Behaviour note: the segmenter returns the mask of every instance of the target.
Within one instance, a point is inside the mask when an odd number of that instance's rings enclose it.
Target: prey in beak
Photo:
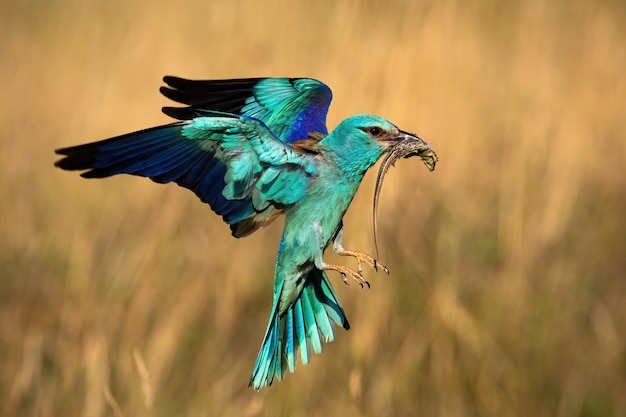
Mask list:
[[[373,211],[373,221],[376,258],[379,256],[377,238],[377,214],[379,197],[385,175],[390,167],[394,165],[396,161],[402,158],[408,158],[418,156],[429,170],[433,171],[438,160],[436,153],[430,147],[429,143],[424,141],[415,134],[399,131],[399,134],[393,138],[395,143],[389,147],[386,157],[383,160],[377,175],[374,198]]]

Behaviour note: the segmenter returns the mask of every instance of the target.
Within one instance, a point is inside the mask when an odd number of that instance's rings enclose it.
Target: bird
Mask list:
[[[230,226],[232,235],[237,238],[247,236],[281,216],[286,217],[275,265],[272,309],[265,335],[249,383],[255,391],[283,379],[287,370],[294,373],[299,356],[301,364],[307,364],[314,353],[320,355],[324,344],[334,340],[336,328],[350,329],[350,325],[326,272],[335,271],[341,275],[343,282],[356,281],[361,287],[370,285],[363,277],[363,265],[388,272],[386,267],[367,253],[345,249],[343,245],[343,218],[365,174],[385,153],[403,146],[411,151],[393,153],[405,157],[418,154],[431,171],[437,159],[430,146],[416,135],[404,131],[382,117],[364,114],[352,116],[342,121],[329,133],[325,123],[333,92],[327,85],[315,79],[278,77],[217,80],[192,80],[166,75],[160,91],[163,95],[184,106],[162,108],[163,112],[177,121],[95,142],[57,149],[55,153],[62,156],[54,165],[64,170],[79,170],[83,178],[102,178],[120,174],[142,176],[162,184],[173,182],[192,191]],[[331,243],[336,254],[356,258],[357,269],[323,261],[324,252]]]

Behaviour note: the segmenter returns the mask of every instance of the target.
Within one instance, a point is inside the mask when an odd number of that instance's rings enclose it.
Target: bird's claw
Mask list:
[[[362,289],[366,286],[371,289],[369,282],[363,278],[363,265],[364,263],[371,267],[376,271],[382,270],[388,274],[389,274],[388,268],[371,256],[365,253],[356,251],[349,251],[342,248],[335,249],[337,254],[344,256],[351,256],[357,259],[357,267],[356,271],[352,269],[343,266],[326,264],[323,269],[328,270],[333,270],[341,274],[343,282],[348,286],[348,276],[350,277],[359,284]]]
[[[378,260],[374,259],[373,258],[373,263],[374,263],[373,267],[378,273],[379,269],[379,268],[384,272],[388,274],[389,274],[389,269],[384,265],[380,263],[379,262]]]
[[[357,259],[357,271],[361,276],[363,269],[362,265],[364,263],[371,267],[376,271],[382,270],[388,274],[389,274],[389,269],[374,258],[366,253],[357,251],[342,250],[336,252],[341,256],[351,256]]]
[[[349,284],[348,277],[352,278],[356,282],[363,288],[366,284],[369,289],[370,287],[369,282],[363,278],[361,271],[355,271],[351,269],[344,266],[331,264],[327,264],[321,269],[326,270],[332,270],[340,273],[342,277],[343,282],[347,285]]]

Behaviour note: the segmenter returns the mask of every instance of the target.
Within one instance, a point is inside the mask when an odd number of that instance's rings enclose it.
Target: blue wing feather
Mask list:
[[[326,118],[332,95],[330,88],[322,82],[307,78],[259,78],[224,80],[188,80],[167,75],[163,80],[169,87],[162,87],[160,91],[168,98],[189,106],[180,108],[164,107],[163,111],[170,116],[183,120],[187,120],[206,115],[206,112],[220,111],[248,116],[261,120],[282,142],[289,143],[306,138],[309,133],[316,131],[327,135]]]
[[[310,132],[327,133],[326,117],[333,93],[326,85],[316,80],[305,78],[257,78],[228,80],[196,81],[167,76],[163,79],[168,86],[160,89],[165,96],[188,106],[180,108],[166,107],[162,110],[173,117],[187,121],[145,130],[90,144],[58,150],[67,157],[57,162],[61,168],[87,170],[82,176],[90,178],[100,178],[123,173],[148,177],[159,183],[174,182],[193,191],[203,202],[207,203],[230,224],[234,236],[244,236],[271,222],[281,210],[271,206],[274,202],[280,206],[292,204],[304,196],[307,180],[300,167],[284,166],[287,162],[277,142],[290,143],[306,138]],[[251,137],[249,143],[240,130],[228,132],[228,126],[212,123],[212,119],[230,116],[222,112],[240,115],[242,122],[258,127],[260,122],[267,133]],[[281,167],[280,172],[264,176],[259,191],[254,190],[254,184],[262,170],[277,165]],[[199,140],[185,141],[182,137]]]
[[[260,225],[254,226],[255,216],[259,216],[259,225],[266,224],[273,220],[272,213],[278,211],[271,204],[285,205],[292,204],[304,195],[307,179],[315,170],[304,156],[277,139],[264,123],[249,117],[219,114],[153,128],[98,142],[57,150],[65,157],[55,164],[63,169],[76,170],[88,170],[81,175],[88,178],[100,178],[124,173],[147,177],[159,183],[174,182],[193,191],[203,202],[208,203],[217,214],[222,215],[226,223],[233,225],[233,233],[238,237],[256,230]],[[237,234],[237,224],[247,221],[244,232]],[[264,177],[263,189],[269,186],[270,192],[265,192],[257,182]],[[274,170],[272,174],[264,174],[264,170]]]

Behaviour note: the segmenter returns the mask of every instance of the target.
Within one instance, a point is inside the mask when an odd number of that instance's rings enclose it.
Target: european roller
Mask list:
[[[379,175],[379,184],[388,167],[401,157],[419,156],[431,171],[438,159],[428,144],[415,135],[401,130],[385,119],[371,115],[356,115],[344,120],[328,135],[326,118],[332,95],[328,86],[314,79],[302,78],[266,78],[196,81],[167,76],[161,93],[185,107],[164,107],[163,112],[179,121],[100,141],[56,150],[63,157],[54,164],[64,170],[82,170],[84,178],[100,178],[123,174],[143,176],[162,184],[172,182],[191,190],[229,225],[234,237],[245,237],[284,214],[285,221],[276,261],[272,309],[268,325],[249,384],[256,390],[281,380],[287,370],[294,373],[298,356],[302,364],[307,364],[313,353],[320,354],[324,344],[334,340],[336,326],[349,329],[348,319],[325,271],[337,271],[346,283],[350,280],[369,285],[363,276],[363,264],[387,271],[375,258],[364,253],[345,249],[342,243],[342,219],[368,169],[387,153]],[[325,262],[322,255],[331,242],[336,253],[356,258],[357,269]],[[377,183],[376,200],[380,189]]]

